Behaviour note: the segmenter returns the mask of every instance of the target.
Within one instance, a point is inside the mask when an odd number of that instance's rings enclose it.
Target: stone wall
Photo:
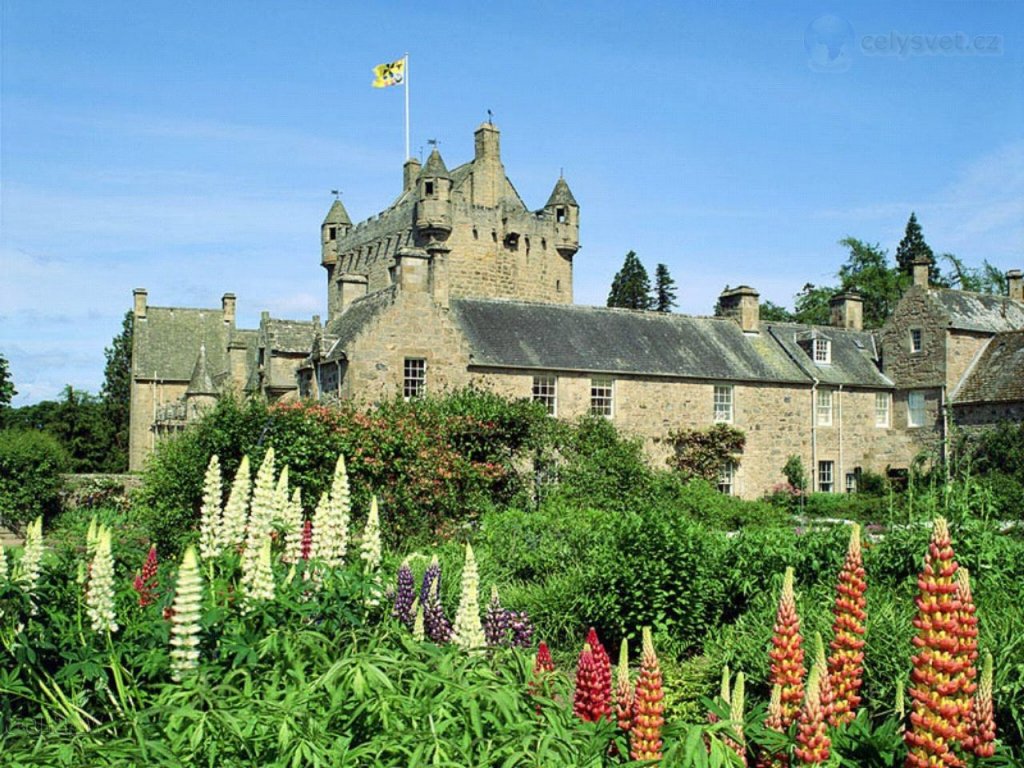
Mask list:
[[[946,383],[946,334],[944,318],[928,298],[927,290],[919,286],[911,286],[903,296],[889,322],[879,333],[881,341],[884,373],[901,388],[912,389],[939,387]],[[912,352],[910,344],[911,330],[916,328],[922,330],[922,348],[920,352]]]
[[[978,431],[995,427],[1001,421],[1024,422],[1024,401],[1000,403],[969,403],[955,405],[953,411],[954,420],[958,428],[968,431]]]
[[[992,334],[955,330],[951,330],[947,332],[946,349],[946,358],[945,362],[947,391],[952,392],[958,386],[968,369],[991,338]]]
[[[183,397],[188,385],[187,381],[173,382],[148,380],[133,378],[131,388],[131,405],[129,435],[129,471],[134,472],[142,471],[146,459],[155,447],[157,436],[153,428],[157,410],[164,405],[176,402]]]

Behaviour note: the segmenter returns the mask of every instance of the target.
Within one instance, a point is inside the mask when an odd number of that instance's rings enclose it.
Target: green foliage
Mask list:
[[[681,428],[670,433],[667,440],[675,451],[668,464],[675,470],[687,477],[701,478],[710,482],[715,482],[723,468],[731,464],[737,464],[745,444],[745,434],[740,430],[727,424],[719,423],[705,429],[693,429]]]
[[[911,212],[905,230],[905,234],[897,248],[896,255],[896,260],[899,271],[908,276],[912,275],[914,261],[920,258],[927,259],[932,262],[930,279],[938,278],[938,272],[934,265],[934,255],[932,250],[927,244],[924,239],[922,230],[916,218],[916,214]]]
[[[880,328],[892,313],[908,283],[906,277],[897,269],[889,266],[887,252],[877,244],[872,245],[848,236],[839,242],[849,249],[848,260],[839,268],[840,289],[845,292],[857,292],[863,299],[863,323],[865,328]]]
[[[0,353],[0,412],[9,407],[13,398],[17,393],[9,369],[9,363],[6,357]]]
[[[648,310],[652,309],[654,305],[650,296],[651,286],[648,274],[634,251],[630,250],[626,255],[623,266],[614,276],[606,306],[630,309]]]
[[[797,455],[790,455],[782,469],[782,473],[786,478],[789,485],[796,490],[802,492],[807,490],[808,484],[808,479],[806,471],[801,458]]]
[[[767,300],[760,303],[759,314],[761,322],[796,322],[796,316],[784,307]]]
[[[993,428],[979,431],[960,431],[954,439],[951,460],[951,468],[954,475],[960,478],[961,484],[973,483],[990,496],[993,514],[1004,519],[1024,520],[1019,499],[1024,498],[1024,423],[1004,421]]]
[[[659,312],[670,312],[672,308],[676,306],[677,293],[675,289],[676,281],[671,278],[667,265],[660,263],[656,266],[653,309]]]
[[[962,290],[995,295],[1006,295],[1008,286],[1005,274],[998,268],[986,260],[982,260],[982,265],[978,268],[973,268],[966,266],[962,259],[951,253],[944,253],[939,257],[950,264],[951,272],[947,279],[951,287]]]
[[[124,315],[121,332],[112,339],[111,346],[106,348],[104,352],[106,360],[103,385],[100,392],[111,433],[111,442],[110,449],[116,453],[116,459],[109,462],[112,471],[126,471],[128,464],[128,446],[130,413],[132,344],[134,325],[134,312],[128,311]]]
[[[61,446],[49,433],[16,429],[0,430],[0,522],[18,530],[41,514],[46,518],[54,516],[60,509],[60,495],[63,484],[61,475],[68,470],[69,459]]]

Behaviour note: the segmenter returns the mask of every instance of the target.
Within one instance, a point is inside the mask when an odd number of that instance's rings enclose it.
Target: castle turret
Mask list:
[[[579,207],[566,181],[560,176],[544,208],[545,213],[555,222],[556,235],[555,240],[555,246],[559,253],[566,257],[572,256],[579,248]]]
[[[433,241],[444,241],[452,230],[451,205],[452,178],[438,150],[434,148],[420,172],[417,180],[418,192],[415,223],[417,229]]]
[[[200,415],[203,410],[213,406],[216,402],[218,394],[218,389],[209,370],[206,353],[205,344],[201,344],[198,356],[188,385],[185,393],[186,413],[186,420],[190,420]]]
[[[322,264],[326,266],[335,262],[337,258],[337,241],[347,233],[353,224],[346,210],[340,200],[336,199],[329,210],[322,224]]]

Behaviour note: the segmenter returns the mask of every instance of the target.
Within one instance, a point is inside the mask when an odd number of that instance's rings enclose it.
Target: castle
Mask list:
[[[643,438],[653,461],[663,463],[669,452],[665,439],[672,430],[730,423],[746,433],[746,445],[738,464],[721,468],[721,491],[754,498],[780,480],[787,456],[800,455],[817,491],[853,491],[861,471],[906,468],[922,450],[942,451],[952,420],[969,428],[1024,417],[1024,301],[1021,270],[1008,272],[1009,295],[989,296],[930,286],[926,261],[914,265],[914,281],[881,331],[863,331],[861,299],[853,294],[835,295],[828,327],[760,321],[758,293],[747,285],[728,290],[719,298],[721,317],[704,317],[579,306],[572,302],[573,260],[579,249],[579,206],[565,180],[559,177],[544,207],[530,211],[507,177],[501,159],[499,130],[489,122],[476,129],[474,159],[449,170],[436,147],[422,166],[414,159],[404,163],[402,193],[384,211],[354,226],[340,200],[335,200],[321,226],[321,262],[327,277],[327,320],[291,321],[262,316],[257,330],[235,327],[235,295],[225,294],[219,309],[150,307],[146,290],[135,290],[130,465],[138,471],[160,436],[181,429],[226,391],[260,393],[273,400],[344,398],[369,403],[400,395],[409,398],[471,385],[543,403],[552,416],[570,418],[589,413],[609,418],[626,433]]]

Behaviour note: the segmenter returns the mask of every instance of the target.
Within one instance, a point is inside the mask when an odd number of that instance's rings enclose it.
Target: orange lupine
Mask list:
[[[975,663],[978,657],[978,620],[970,584],[969,571],[961,566],[956,573],[957,596],[960,606],[958,618],[959,644],[958,656],[963,666],[958,678],[960,688],[957,697],[960,712],[961,742],[966,741],[968,722],[971,712],[974,695],[977,689],[977,669]]]
[[[620,656],[616,676],[616,682],[615,699],[617,724],[620,729],[627,732],[631,730],[632,724],[634,694],[628,664],[628,640],[623,638],[620,648]]]
[[[793,568],[789,567],[786,571],[778,607],[772,640],[772,648],[769,654],[771,659],[771,683],[779,685],[781,690],[781,729],[785,730],[793,721],[800,707],[803,696],[803,681],[805,676],[804,655],[800,630],[800,620],[796,610],[795,597],[793,587],[794,575]]]
[[[834,700],[832,712],[827,715],[830,724],[836,726],[853,721],[861,699],[859,693],[863,680],[864,641],[866,613],[866,590],[865,571],[863,567],[859,525],[853,524],[848,550],[839,578],[834,608],[833,632],[834,638],[830,644],[831,653],[827,661],[829,682]]]
[[[635,760],[660,760],[662,756],[662,747],[661,730],[664,723],[664,695],[660,668],[653,644],[649,627],[643,627],[643,652],[641,669],[634,693],[633,725],[630,731],[630,757]]]
[[[815,663],[809,674],[804,701],[799,714],[796,739],[797,743],[794,752],[799,765],[821,765],[829,760],[831,742],[827,732],[827,726],[824,709],[821,702],[821,685],[823,680],[827,680],[827,671],[820,663]]]
[[[783,718],[781,700],[781,686],[777,683],[773,685],[766,718],[764,724],[766,728],[780,733],[784,732],[785,728],[782,723]],[[770,753],[762,747],[759,752],[757,762],[757,768],[785,768],[789,765],[787,755]]]
[[[996,729],[993,712],[992,687],[992,657],[990,653],[986,653],[983,665],[980,684],[974,697],[968,721],[967,736],[964,742],[964,749],[980,758],[993,756],[995,749],[995,741]]]

